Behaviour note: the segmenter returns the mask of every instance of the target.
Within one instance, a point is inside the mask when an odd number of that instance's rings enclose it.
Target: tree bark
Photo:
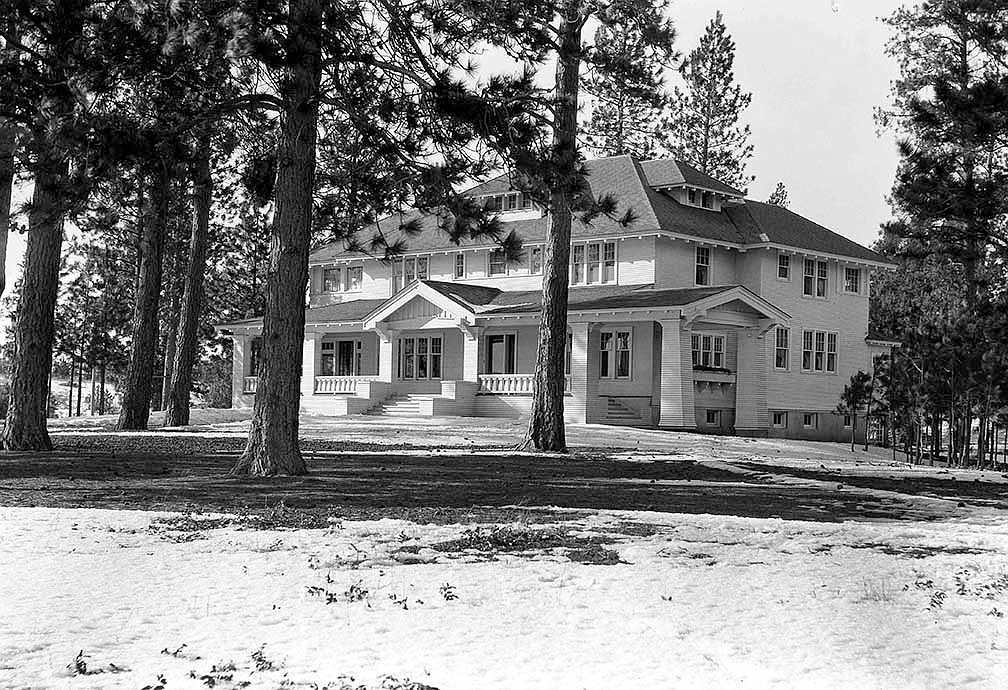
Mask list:
[[[290,0],[288,13],[288,56],[296,56],[287,69],[277,167],[275,216],[272,228],[262,339],[262,359],[250,433],[245,450],[231,471],[235,475],[251,474],[256,476],[299,475],[308,472],[298,443],[300,383],[305,316],[305,296],[308,280],[308,258],[315,177],[318,112],[317,97],[321,74],[320,28],[322,11],[321,0]]]
[[[5,121],[0,121],[0,297],[4,294],[6,286],[6,259],[15,168],[14,161],[17,145],[17,131],[13,125]],[[14,33],[16,29],[13,22],[5,22],[8,26],[3,27],[13,34],[12,38],[17,40],[18,36]],[[15,49],[5,45],[5,52],[17,53]]]
[[[74,386],[75,386],[76,360],[72,352],[70,354],[70,367],[68,384],[67,418],[73,417]]]
[[[151,407],[153,370],[158,339],[158,310],[161,289],[163,250],[168,212],[170,177],[166,163],[161,162],[151,188],[149,217],[144,220],[139,247],[140,263],[136,286],[132,322],[132,337],[121,410],[116,430],[145,430],[148,426]]]
[[[554,116],[553,164],[560,182],[551,189],[549,205],[549,221],[546,239],[542,306],[530,420],[521,448],[545,451],[566,452],[564,413],[564,365],[567,334],[570,241],[573,218],[571,208],[571,190],[577,171],[577,149],[576,145],[582,19],[580,15],[583,9],[579,0],[569,0],[565,5],[559,27],[560,42],[556,71],[556,108]]]
[[[189,424],[192,372],[197,353],[199,319],[202,307],[204,277],[213,186],[210,164],[211,135],[208,128],[200,133],[193,183],[193,218],[181,310],[181,322],[179,327],[175,361],[166,402],[166,426],[184,426]]]
[[[163,362],[160,388],[155,391],[156,403],[154,410],[160,410],[165,408],[170,389],[172,373],[174,369],[181,308],[181,279],[179,275],[181,262],[178,253],[179,244],[177,241],[179,233],[177,228],[169,244],[167,262],[168,277],[166,281],[166,291],[169,298],[165,320],[165,332],[163,338]]]
[[[10,372],[10,403],[2,436],[2,446],[8,450],[49,451],[52,446],[46,427],[47,408],[54,336],[54,311],[56,302],[65,209],[63,205],[69,163],[48,150],[46,158],[38,163],[31,207],[29,211],[27,244],[19,304],[14,325],[14,351]]]

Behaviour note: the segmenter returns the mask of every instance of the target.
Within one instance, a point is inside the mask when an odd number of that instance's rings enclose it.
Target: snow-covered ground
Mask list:
[[[493,561],[442,554],[428,546],[458,537],[465,526],[424,526],[393,520],[336,524],[329,530],[265,531],[229,528],[205,530],[198,539],[150,528],[157,513],[81,509],[0,508],[0,686],[7,688],[216,688],[344,687],[393,675],[443,689],[504,688],[1004,688],[1008,670],[1008,546],[1008,518],[985,516],[922,523],[821,523],[713,516],[601,511],[556,525],[579,534],[615,537],[621,565],[588,565],[572,562],[560,550],[500,557]],[[73,673],[74,661],[80,651],[87,673]]]

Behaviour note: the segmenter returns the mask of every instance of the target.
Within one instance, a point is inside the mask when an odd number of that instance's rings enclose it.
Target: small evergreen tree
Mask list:
[[[749,106],[752,96],[736,83],[733,68],[735,44],[724,24],[722,14],[718,12],[708,26],[698,46],[683,61],[680,72],[685,82],[685,89],[675,88],[667,125],[665,148],[675,156],[720,181],[744,191],[755,178],[744,170],[753,153],[749,126],[741,122],[743,111]]]
[[[768,204],[775,205],[786,209],[789,205],[789,202],[787,190],[783,182],[778,182],[774,191],[770,196],[767,201]]]
[[[844,387],[836,410],[838,414],[851,416],[851,452],[855,451],[855,435],[858,411],[866,407],[871,399],[872,391],[872,376],[859,370]]]

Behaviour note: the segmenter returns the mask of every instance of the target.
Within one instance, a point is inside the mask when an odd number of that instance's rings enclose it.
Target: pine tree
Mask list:
[[[871,399],[872,393],[872,376],[865,372],[858,370],[851,378],[842,391],[836,412],[842,415],[849,415],[851,419],[851,433],[850,440],[852,453],[855,449],[855,434],[857,426],[857,419],[859,411],[867,407]],[[867,422],[865,433],[867,434]]]
[[[668,119],[665,148],[675,156],[718,180],[744,191],[755,178],[744,170],[753,152],[749,126],[741,121],[744,110],[749,106],[752,96],[736,83],[734,72],[735,44],[727,30],[719,11],[708,26],[698,46],[684,60],[679,71],[685,82],[685,89],[675,88]]]
[[[628,30],[616,31],[611,26],[602,25],[596,30],[594,46],[597,52],[630,67],[629,74],[617,73],[609,64],[597,69],[589,68],[584,87],[595,99],[590,120],[583,127],[586,147],[598,156],[633,155],[641,159],[649,159],[657,156],[661,114],[668,105],[669,98],[664,88],[663,70],[680,58],[670,45],[676,38],[671,30],[662,38],[670,43],[657,54],[647,38],[639,32]]]
[[[783,182],[778,182],[778,183],[774,191],[770,196],[767,201],[768,204],[775,205],[786,209],[789,205],[789,202],[787,190]]]

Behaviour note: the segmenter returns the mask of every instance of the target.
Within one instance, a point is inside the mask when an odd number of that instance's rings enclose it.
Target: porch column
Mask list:
[[[233,344],[232,365],[232,408],[240,408],[244,407],[243,401],[244,389],[244,378],[246,374],[246,358],[251,355],[250,348],[250,340],[247,336],[237,335],[232,335]]]
[[[471,326],[462,330],[462,380],[475,384],[478,384],[479,345],[481,332],[481,328]]]
[[[597,406],[597,395],[598,383],[597,368],[592,366],[593,361],[597,364],[597,357],[592,356],[598,349],[598,324],[584,323],[571,323],[571,396],[565,399],[565,418],[568,422],[583,423],[591,421],[595,418],[594,411]]]
[[[314,383],[319,353],[320,355],[322,335],[317,333],[306,333],[303,348],[303,355],[301,379],[301,396],[310,396],[314,395]]]
[[[394,338],[392,333],[387,331],[377,331],[378,341],[378,363],[377,376],[379,381],[391,384],[393,380],[394,363],[393,350],[393,344]]]
[[[769,416],[767,402],[767,386],[768,358],[764,333],[754,328],[747,328],[738,336],[738,358],[736,392],[736,413],[735,428],[737,434],[752,436],[768,436]]]
[[[691,351],[691,329],[683,324],[681,319],[658,321],[662,329],[661,341],[660,406],[659,426],[663,428],[690,430],[696,430],[694,399],[692,358]]]

